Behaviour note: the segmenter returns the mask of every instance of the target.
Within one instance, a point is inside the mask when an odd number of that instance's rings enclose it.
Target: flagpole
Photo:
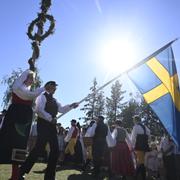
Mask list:
[[[158,54],[162,51],[166,49],[168,47],[173,43],[179,39],[180,38],[177,38],[173,40],[162,47],[147,57],[138,63],[136,64],[126,71],[123,73],[127,73],[132,70],[145,63],[147,60],[152,58]]]
[[[108,85],[120,77],[124,74],[125,74],[139,66],[149,59],[150,59],[155,56],[168,47],[173,43],[179,39],[180,38],[177,38],[173,40],[168,43],[167,44],[156,51],[141,61],[133,66],[129,69],[124,72],[121,73],[106,83],[97,89],[95,92],[88,95],[82,99],[78,102],[77,101],[78,106],[80,104],[92,96],[96,93],[101,90]],[[67,113],[74,108],[71,108],[70,110],[58,116],[57,115],[57,119],[58,119]]]

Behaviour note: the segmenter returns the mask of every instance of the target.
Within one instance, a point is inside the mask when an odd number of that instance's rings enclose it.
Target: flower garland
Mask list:
[[[55,21],[53,17],[54,16],[49,15],[41,14],[34,20],[33,20],[28,28],[28,32],[27,33],[28,37],[32,40],[35,40],[40,42],[42,41],[51,34],[53,34],[53,32],[55,25]],[[46,19],[50,21],[50,25],[48,31],[47,31],[43,34],[40,35],[36,33],[33,35],[32,33],[35,25],[39,27],[41,25],[39,24],[46,21]],[[41,30],[43,31],[43,27],[40,28],[42,28]]]
[[[49,35],[54,33],[55,21],[53,17],[53,16],[46,14],[51,5],[51,0],[42,0],[41,5],[41,13],[39,13],[37,18],[30,23],[32,24],[29,25],[27,34],[29,38],[33,41],[32,44],[33,53],[32,57],[28,60],[29,67],[32,71],[36,71],[35,62],[39,57],[40,51],[39,47],[42,41],[49,36]],[[50,25],[48,30],[44,32],[43,29],[44,23],[48,20],[50,23]],[[37,28],[37,32],[33,34],[33,32],[35,25]]]

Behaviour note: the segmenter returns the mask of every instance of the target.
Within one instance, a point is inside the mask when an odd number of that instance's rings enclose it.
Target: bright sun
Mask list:
[[[100,60],[101,66],[103,66],[105,70],[109,73],[121,73],[130,68],[131,68],[136,55],[135,47],[130,41],[123,39],[111,39],[106,42],[101,46],[100,55]]]

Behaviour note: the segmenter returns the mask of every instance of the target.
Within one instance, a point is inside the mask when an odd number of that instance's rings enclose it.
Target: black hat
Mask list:
[[[57,85],[55,81],[48,81],[45,85],[45,86],[50,85],[54,86],[58,86],[58,83]]]
[[[102,116],[98,116],[98,120],[103,121],[104,121],[104,117]]]
[[[141,119],[139,115],[134,115],[133,118],[135,122],[141,122]]]
[[[57,126],[61,126],[61,123],[57,123]]]
[[[76,120],[74,119],[72,119],[71,122],[76,123]]]
[[[96,122],[94,120],[91,120],[90,125],[92,125]]]
[[[117,120],[116,119],[115,124],[121,126],[122,124],[122,120]]]

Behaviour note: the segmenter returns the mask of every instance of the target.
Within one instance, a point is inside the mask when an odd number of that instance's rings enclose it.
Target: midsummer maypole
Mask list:
[[[41,5],[41,11],[42,12],[38,13],[38,17],[34,20],[31,23],[28,28],[28,30],[27,34],[30,40],[31,38],[32,42],[32,47],[33,51],[32,55],[28,61],[30,68],[30,70],[34,71],[36,70],[35,65],[36,60],[39,58],[40,52],[40,48],[41,42],[51,34],[53,34],[55,25],[55,21],[53,16],[48,14],[47,13],[51,5],[51,0],[42,0]],[[51,22],[50,23],[50,25],[47,31],[44,30],[44,26],[47,21]],[[35,27],[37,30],[37,32],[34,32]]]
[[[55,22],[53,16],[47,13],[51,5],[51,0],[41,0],[40,7],[41,10],[36,19],[35,19],[29,24],[27,35],[32,41],[32,51],[33,49],[32,56],[28,59],[29,66],[29,70],[24,71],[21,75],[15,74],[11,81],[7,81],[8,85],[11,85],[10,89],[11,93],[10,92],[11,98],[11,103],[9,106],[2,125],[0,133],[0,140],[1,144],[0,149],[0,164],[12,164],[12,179],[17,175],[18,168],[17,170],[18,165],[22,163],[26,157],[27,151],[27,142],[31,126],[33,113],[32,108],[33,101],[40,93],[44,91],[44,87],[40,88],[36,88],[33,93],[30,89],[33,82],[34,75],[36,71],[35,62],[39,58],[40,52],[40,48],[41,42],[54,32]],[[44,30],[46,26],[47,30]]]

